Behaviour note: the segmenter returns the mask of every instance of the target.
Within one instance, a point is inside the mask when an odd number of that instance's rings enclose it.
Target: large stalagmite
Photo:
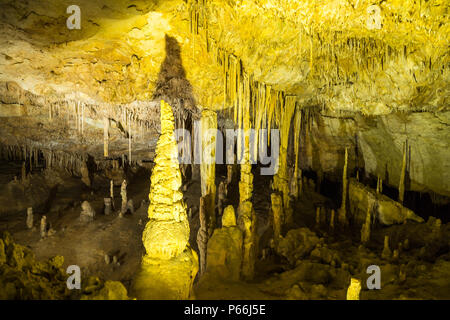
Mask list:
[[[186,212],[186,208],[180,188],[182,184],[178,161],[178,151],[174,134],[174,119],[171,107],[161,100],[161,135],[158,141],[156,150],[155,165],[152,172],[149,198],[150,202],[148,210],[149,221],[144,230],[142,238],[146,253],[142,261],[141,270],[135,281],[135,289],[139,299],[185,299],[192,298],[192,285],[198,270],[198,256],[188,243],[190,230]]]

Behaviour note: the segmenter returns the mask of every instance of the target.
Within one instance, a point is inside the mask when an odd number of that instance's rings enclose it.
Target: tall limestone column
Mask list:
[[[348,222],[346,214],[347,213],[346,206],[347,201],[348,185],[348,178],[347,174],[348,166],[348,149],[346,146],[345,151],[344,161],[343,176],[343,185],[342,196],[341,207],[339,208],[338,219],[339,223],[343,226],[347,226]]]
[[[251,280],[254,276],[255,264],[257,256],[257,252],[256,215],[251,200],[253,188],[253,174],[251,173],[250,150],[250,130],[251,124],[250,120],[249,89],[249,80],[247,76],[244,76],[244,100],[246,103],[242,109],[243,124],[242,128],[244,131],[243,152],[241,164],[241,179],[239,183],[240,202],[238,216],[238,225],[243,233],[243,254],[241,276],[247,280]]]
[[[289,96],[285,98],[285,103],[282,109],[280,128],[280,139],[279,164],[278,172],[276,174],[273,179],[273,189],[281,193],[283,198],[283,204],[285,217],[283,223],[289,224],[293,222],[293,210],[290,203],[290,179],[287,164],[287,159],[289,135],[291,124],[291,120],[294,114],[296,102],[294,96]],[[295,177],[298,174],[294,173]]]
[[[201,138],[202,154],[200,167],[201,181],[201,188],[202,196],[205,197],[209,194],[210,195],[206,199],[208,203],[206,203],[207,213],[206,211],[207,216],[208,232],[211,236],[216,224],[215,206],[216,194],[215,175],[216,151],[217,113],[206,109],[202,111],[201,122],[201,128],[200,132]]]
[[[180,190],[182,183],[178,160],[178,151],[174,133],[174,119],[172,109],[167,103],[161,100],[161,135],[158,141],[156,150],[155,165],[152,172],[149,198],[150,202],[148,210],[149,221],[144,230],[142,238],[146,253],[142,260],[141,269],[135,280],[134,287],[136,295],[139,299],[185,299],[192,298],[192,288],[194,279],[198,271],[198,256],[188,243],[190,232],[185,203],[183,201],[183,196]]]

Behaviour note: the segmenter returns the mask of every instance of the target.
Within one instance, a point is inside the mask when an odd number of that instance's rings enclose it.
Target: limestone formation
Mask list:
[[[81,179],[84,184],[90,188],[92,183],[90,173],[87,165],[86,162],[83,162],[81,168]]]
[[[234,166],[230,164],[228,164],[227,167],[227,185],[230,185],[232,183],[233,179]]]
[[[26,166],[24,161],[22,164],[21,175],[21,179],[23,183],[26,179]]]
[[[349,181],[349,204],[352,209],[352,215],[356,223],[361,224],[365,222],[369,203],[373,208],[373,215],[376,220],[382,224],[385,225],[399,224],[409,220],[421,223],[425,221],[421,217],[417,215],[411,210],[405,207],[398,202],[391,199],[385,195],[377,192],[352,178]]]
[[[110,198],[104,198],[104,214],[106,215],[110,215],[112,211],[112,199]]]
[[[217,114],[213,110],[203,109],[201,115],[201,148],[202,146],[201,155],[202,155],[200,164],[201,178],[201,188],[202,196],[208,195],[209,199],[205,204],[207,205],[207,215],[208,227],[211,231],[215,228],[216,224],[215,206],[216,202],[216,185],[215,181],[216,147]]]
[[[199,215],[200,227],[197,233],[197,244],[199,251],[199,276],[202,276],[206,269],[206,264],[208,236],[207,217],[206,211],[207,207],[205,204],[205,197],[200,197],[200,203],[199,208],[200,206]]]
[[[241,267],[243,255],[242,257],[243,233],[236,225],[236,219],[233,206],[230,205],[225,208],[222,218],[222,228],[218,229],[215,229],[211,238],[208,242],[207,257],[207,267],[206,271],[208,275],[229,281],[238,281],[240,278]]]
[[[383,250],[381,255],[383,259],[390,259],[392,255],[392,252],[389,246],[389,236],[386,235],[384,238],[384,245]]]
[[[404,250],[409,250],[410,246],[409,245],[409,239],[405,239],[403,243],[403,246],[402,246]]]
[[[83,222],[90,222],[94,220],[96,214],[94,209],[92,208],[91,204],[87,201],[83,201],[81,208],[82,210],[80,216],[80,221]]]
[[[273,221],[273,233],[274,245],[277,246],[279,240],[281,235],[283,223],[283,206],[282,197],[277,193],[272,193],[271,196],[271,213]]]
[[[351,282],[348,288],[347,293],[347,300],[360,300],[361,283],[360,280],[359,280],[355,278],[351,278]]]
[[[146,253],[142,260],[141,269],[135,280],[134,287],[139,299],[187,299],[192,296],[192,285],[198,270],[198,258],[196,252],[189,247],[189,225],[182,193],[179,190],[182,184],[178,161],[178,151],[174,134],[174,121],[172,109],[167,103],[161,100],[161,132],[156,149],[155,164],[152,171],[148,213],[149,220],[143,232],[143,242]]]
[[[394,261],[398,261],[399,257],[399,251],[398,249],[394,249],[392,256],[392,260]]]
[[[330,221],[330,228],[333,229],[334,229],[335,214],[335,210],[333,209],[331,210]]]
[[[224,207],[227,200],[227,186],[225,181],[221,181],[219,185],[218,192],[218,215],[221,216],[222,216]]]
[[[299,193],[298,186],[298,179],[297,174],[294,168],[290,168],[289,171],[289,195],[293,197],[293,198],[297,198]]]
[[[121,211],[120,209],[119,217],[123,217],[127,210],[127,202],[128,204],[127,195],[127,181],[125,180],[124,179],[121,185],[121,193],[120,191],[122,201],[121,204]]]
[[[45,215],[43,216],[42,216],[40,224],[40,234],[41,238],[45,238],[47,235],[47,219]]]
[[[258,253],[257,248],[258,248],[256,228],[256,215],[251,202],[247,201],[240,204],[239,208],[238,219],[238,225],[243,234],[243,252],[242,267],[241,274],[244,279],[249,280],[253,279],[254,275],[256,259]]]
[[[317,206],[319,207],[316,207],[316,212],[315,221],[317,229],[319,226],[320,228],[321,220],[321,207]]]
[[[110,180],[110,195],[112,206],[113,210],[114,208],[114,184],[113,180]],[[116,160],[115,162],[117,162]]]
[[[347,203],[348,180],[347,172],[348,162],[348,149],[347,147],[345,148],[344,165],[342,183],[343,186],[342,191],[342,197],[341,206],[339,210],[338,217],[339,223],[343,226],[348,225],[346,205]]]
[[[361,232],[361,241],[363,244],[367,243],[370,239],[371,227],[372,221],[372,217],[371,215],[373,206],[369,205],[367,207],[367,213],[365,222],[362,227]]]
[[[105,117],[104,120],[104,157],[108,157],[109,155],[109,119]]]
[[[134,214],[135,210],[134,205],[134,203],[132,199],[129,199],[127,202],[126,208],[126,212],[131,212],[129,213]]]
[[[26,223],[28,229],[32,229],[33,227],[33,208],[31,207],[30,206],[27,210],[27,214]]]

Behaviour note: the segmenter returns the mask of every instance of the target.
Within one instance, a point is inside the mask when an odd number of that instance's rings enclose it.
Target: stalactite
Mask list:
[[[348,183],[347,171],[348,163],[348,149],[346,146],[345,151],[344,163],[343,174],[343,184],[342,197],[341,206],[339,210],[339,216],[338,214],[339,223],[342,225],[347,225],[346,208],[347,197]]]
[[[202,110],[201,123],[201,132],[202,160],[200,165],[201,179],[201,188],[202,196],[210,196],[207,210],[208,218],[208,230],[214,230],[216,224],[215,217],[215,202],[216,196],[215,173],[216,145],[216,136],[211,134],[213,130],[217,130],[217,114],[213,111],[206,109]]]
[[[297,188],[294,193],[294,197],[298,199],[299,193],[298,185],[301,184],[301,175],[299,180],[299,163],[300,141],[301,131],[302,115],[301,110],[297,107],[296,109],[294,121],[294,153],[295,161],[294,174],[294,178],[296,182]]]
[[[105,117],[104,120],[104,157],[108,157],[109,155],[109,119]]]
[[[407,158],[408,142],[406,139],[403,150],[402,164],[400,176],[399,186],[398,191],[399,189],[398,203],[399,201],[402,205],[404,200],[405,184],[406,170]]]
[[[289,178],[287,166],[287,158],[289,135],[292,118],[295,112],[296,98],[295,96],[287,96],[285,100],[280,97],[280,102],[281,118],[279,123],[280,133],[280,140],[279,163],[278,171],[273,179],[273,189],[279,191],[283,197],[283,207],[286,215],[285,220],[286,223],[292,223],[292,209],[290,204],[289,189]]]

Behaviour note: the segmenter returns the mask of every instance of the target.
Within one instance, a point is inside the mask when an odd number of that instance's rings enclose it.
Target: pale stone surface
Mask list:
[[[256,215],[251,202],[247,202],[249,201],[240,204],[238,212],[238,225],[243,234],[243,248],[242,269],[241,273],[243,278],[248,280],[254,278],[255,265],[257,256],[258,242],[256,231]]]
[[[283,207],[282,197],[278,194],[276,193],[272,193],[271,196],[271,211],[273,222],[273,237],[275,244],[276,247],[278,243],[278,242],[280,238],[283,224],[284,220]]]

